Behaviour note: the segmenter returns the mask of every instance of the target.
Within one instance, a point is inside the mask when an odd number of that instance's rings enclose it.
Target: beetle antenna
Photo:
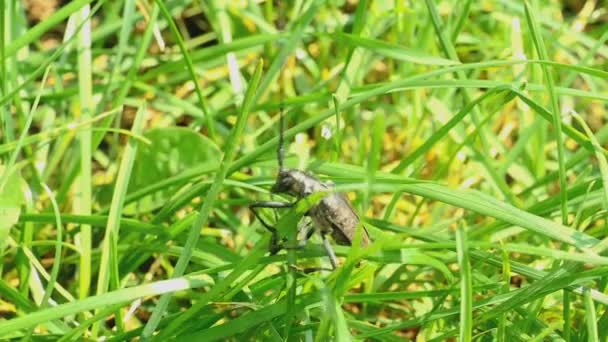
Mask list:
[[[279,110],[279,137],[277,151],[277,157],[279,172],[282,172],[284,169],[284,91],[282,87],[284,83],[283,77],[284,75],[281,70],[279,77],[279,95],[280,99]],[[284,9],[280,1],[279,3],[279,16],[277,20],[277,26],[281,33],[284,29],[286,24]],[[282,46],[281,42],[279,46]]]
[[[279,130],[280,128],[277,153],[277,157],[279,169],[279,171],[283,171],[284,169],[283,158],[284,160],[284,106],[282,94],[281,95],[280,103],[279,124]]]

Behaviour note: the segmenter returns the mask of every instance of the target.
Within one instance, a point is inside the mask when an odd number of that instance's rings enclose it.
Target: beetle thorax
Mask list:
[[[322,191],[327,189],[327,185],[310,175],[299,170],[290,169],[280,170],[276,183],[273,188],[273,192],[280,193],[286,193],[298,197],[303,197],[318,191]]]

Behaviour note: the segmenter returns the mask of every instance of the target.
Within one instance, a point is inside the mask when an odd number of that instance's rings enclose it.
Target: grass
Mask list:
[[[604,341],[608,330],[608,234],[607,93],[608,26],[605,7],[587,2],[567,2],[495,0],[486,2],[437,0],[403,2],[361,1],[242,2],[228,5],[221,1],[106,1],[74,0],[45,14],[20,2],[1,2],[0,77],[0,250],[0,339],[29,340],[246,340],[505,341],[528,340]],[[337,271],[302,272],[305,268],[330,266],[318,234],[302,249],[268,254],[269,234],[246,207],[256,200],[288,200],[269,193],[277,172],[278,117],[281,104],[285,107],[286,166],[304,168],[346,192],[374,242],[366,248],[334,245],[341,264]],[[297,226],[311,200],[289,210],[262,211],[293,244]],[[361,241],[361,226],[354,239]]]

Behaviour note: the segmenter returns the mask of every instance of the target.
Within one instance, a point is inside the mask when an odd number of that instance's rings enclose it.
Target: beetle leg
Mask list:
[[[249,207],[253,214],[268,231],[272,234],[271,239],[269,245],[269,251],[271,255],[276,254],[282,247],[282,242],[279,240],[276,228],[266,222],[261,216],[256,209],[259,208],[274,208],[272,209],[288,208],[293,207],[294,203],[285,202],[269,201],[265,201],[263,202],[258,202],[252,203]]]
[[[303,249],[306,245],[308,240],[314,232],[314,228],[312,222],[304,220],[300,222],[298,230],[298,236],[302,236],[302,239],[297,241],[297,244],[291,245],[283,244],[282,247],[284,249],[290,249],[294,250]]]
[[[330,260],[331,265],[332,263],[332,268],[335,270],[337,267],[337,258],[333,249],[330,244],[325,233],[322,233],[322,235],[323,245]]]
[[[260,222],[264,227],[272,233],[276,234],[276,228],[267,223],[259,214],[257,210],[255,208],[257,207],[249,206],[250,210],[252,211],[254,215]]]
[[[270,240],[268,248],[270,255],[274,255],[279,252],[282,248],[283,244],[279,241],[278,236],[275,229],[275,231],[271,231],[271,240]]]
[[[285,202],[269,201],[265,201],[261,202],[256,202],[249,205],[249,209],[253,212],[256,218],[260,221],[263,226],[271,232],[276,235],[276,228],[267,223],[261,216],[256,209],[259,208],[270,208],[274,209],[287,208],[293,207],[294,203]]]
[[[333,269],[329,268],[317,267],[313,267],[301,268],[295,265],[290,265],[291,268],[298,272],[301,272],[306,274],[315,272],[324,271],[333,271]]]
[[[305,247],[309,238],[311,237],[314,232],[314,228],[312,222],[310,221],[304,220],[299,229],[299,235],[303,238],[297,244],[301,247]]]
[[[272,201],[261,201],[259,202],[255,202],[249,205],[250,208],[275,208],[273,209],[289,208],[294,207],[295,203],[288,202]]]

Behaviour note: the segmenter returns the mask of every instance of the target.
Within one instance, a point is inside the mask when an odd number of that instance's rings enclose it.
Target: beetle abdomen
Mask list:
[[[331,234],[336,243],[343,245],[352,245],[357,227],[360,221],[358,217],[343,194],[337,193],[333,193],[320,200],[317,205],[310,209],[309,215],[318,229],[327,234]],[[367,246],[369,239],[367,232],[363,226],[363,234],[361,242],[361,246]]]

